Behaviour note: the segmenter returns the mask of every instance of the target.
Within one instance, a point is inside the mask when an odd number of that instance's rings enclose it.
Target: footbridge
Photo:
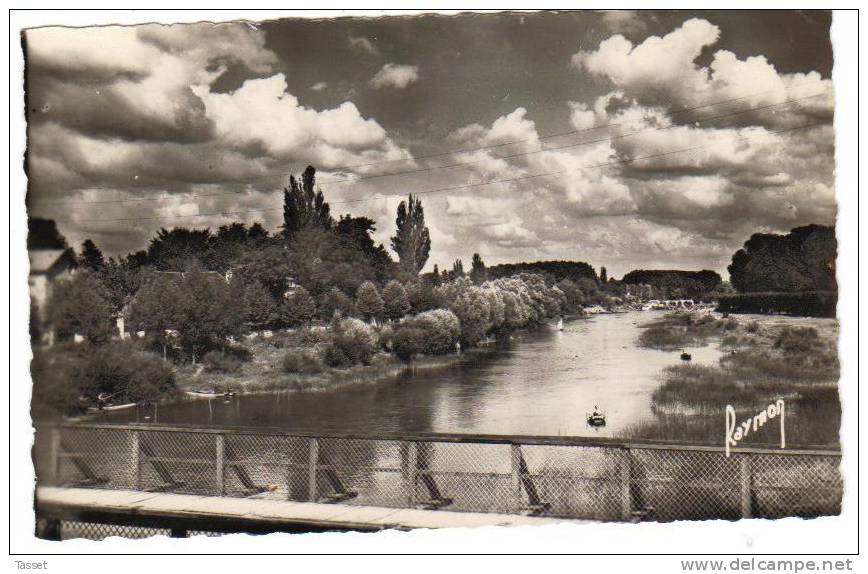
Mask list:
[[[728,457],[720,446],[570,437],[543,437],[446,434],[374,435],[208,427],[74,423],[38,426],[34,454],[37,473],[37,534],[45,538],[211,534],[230,532],[295,532],[465,526],[546,524],[556,521],[622,521],[838,515],[843,491],[839,469],[840,451],[814,448],[735,448]]]

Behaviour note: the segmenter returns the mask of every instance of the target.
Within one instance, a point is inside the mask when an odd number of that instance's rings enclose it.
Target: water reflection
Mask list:
[[[225,403],[223,399],[198,399],[160,406],[157,413],[143,406],[135,412],[116,412],[105,416],[107,420],[241,426],[265,426],[298,429],[367,432],[457,432],[495,434],[525,434],[617,436],[627,427],[653,418],[650,398],[664,366],[679,363],[679,352],[664,352],[634,347],[640,324],[655,318],[657,312],[631,313],[594,316],[567,323],[561,332],[552,326],[516,335],[508,345],[464,355],[459,362],[447,368],[409,372],[395,381],[328,392],[298,393],[278,392],[236,397]],[[721,354],[714,345],[690,349],[694,363],[715,363]],[[597,404],[607,415],[607,426],[600,428],[587,427],[586,416]]]

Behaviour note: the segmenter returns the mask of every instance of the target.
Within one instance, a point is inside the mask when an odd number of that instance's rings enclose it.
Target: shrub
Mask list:
[[[73,378],[85,396],[96,398],[101,392],[110,395],[113,402],[127,402],[153,401],[163,397],[175,389],[175,380],[171,367],[158,356],[141,350],[129,342],[106,344],[83,359],[81,367],[74,373]]]
[[[377,351],[378,339],[373,329],[362,321],[354,318],[333,321],[333,331],[331,340],[324,348],[323,360],[329,365],[337,367],[354,365],[359,363],[369,364],[371,359]]]
[[[639,335],[639,346],[667,350],[681,348],[691,343],[692,339],[682,330],[675,328],[656,326],[648,328]]]
[[[285,354],[282,361],[283,370],[288,373],[297,374],[315,374],[321,372],[323,368],[322,362],[314,352],[300,349],[292,349]]]
[[[786,353],[808,353],[816,349],[820,342],[819,335],[816,329],[809,327],[788,327],[782,329],[774,341],[774,347],[780,349]]]
[[[403,360],[409,360],[415,355],[423,353],[425,348],[426,330],[408,323],[402,325],[393,332],[391,336],[392,349],[396,356]]]
[[[229,374],[240,372],[243,363],[236,357],[230,354],[226,354],[217,350],[212,350],[205,354],[202,360],[202,364],[204,365],[207,372]]]
[[[393,280],[386,284],[382,292],[382,296],[384,308],[384,315],[387,319],[398,320],[409,312],[411,307],[406,291],[403,285],[395,280]]]
[[[439,309],[420,313],[408,322],[425,332],[423,352],[430,354],[441,354],[451,352],[454,348],[461,334],[461,326],[457,317],[453,312],[445,309]]]

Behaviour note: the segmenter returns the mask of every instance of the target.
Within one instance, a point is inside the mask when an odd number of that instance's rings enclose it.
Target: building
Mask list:
[[[70,276],[73,274],[78,265],[73,252],[69,249],[46,249],[42,250],[32,250],[28,251],[30,263],[29,284],[29,289],[32,303],[43,313],[50,293],[52,283],[59,279]]]

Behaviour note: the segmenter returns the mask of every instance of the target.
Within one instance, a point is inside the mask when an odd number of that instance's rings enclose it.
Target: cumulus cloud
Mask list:
[[[353,49],[370,55],[379,55],[379,49],[367,37],[358,37],[350,36],[348,39],[349,46]]]
[[[419,67],[414,65],[402,65],[391,63],[386,63],[369,82],[374,88],[385,88],[389,87],[402,90],[419,79]]]
[[[112,238],[109,251],[147,242],[148,225],[88,222],[93,219],[164,219],[170,224],[218,225],[228,217],[194,215],[228,212],[240,220],[239,210],[273,206],[289,169],[301,170],[308,162],[325,171],[345,165],[411,158],[410,153],[393,142],[376,119],[363,117],[354,103],[347,101],[332,109],[318,110],[301,105],[297,97],[289,93],[283,73],[275,73],[278,57],[266,47],[263,32],[248,25],[200,25],[117,27],[79,29],[45,28],[26,31],[28,74],[30,188],[33,208],[41,215],[98,228],[90,231],[95,237]],[[230,69],[249,78],[232,91],[214,89],[216,82]],[[269,222],[278,211],[251,214],[252,218]],[[121,228],[133,236],[121,240],[111,236]],[[61,224],[75,241],[78,233]]]
[[[821,78],[818,73],[780,74],[764,55],[750,56],[742,60],[729,50],[716,50],[708,67],[695,63],[702,52],[718,42],[721,32],[719,27],[704,19],[692,18],[665,36],[651,36],[636,45],[619,33],[602,41],[596,50],[576,52],[571,58],[574,67],[605,79],[641,104],[652,105],[663,104],[675,109],[738,99],[743,106],[753,107],[782,103],[790,99],[800,99],[817,94],[824,96],[805,102],[790,113],[830,116],[833,103],[830,80]]]

